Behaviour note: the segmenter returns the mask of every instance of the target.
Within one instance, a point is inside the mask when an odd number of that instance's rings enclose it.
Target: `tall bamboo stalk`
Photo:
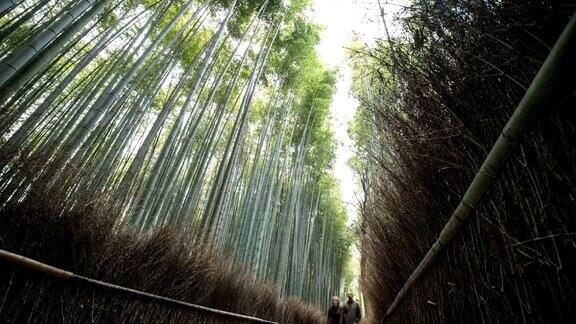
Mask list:
[[[13,51],[11,57],[0,65],[0,86],[5,86],[6,82],[15,74],[38,53],[43,49],[66,28],[69,26],[89,8],[90,8],[96,0],[82,0],[75,5],[45,30],[38,34],[29,42],[22,45]],[[81,24],[74,26],[74,30],[78,30],[84,26],[89,20],[86,20]],[[106,4],[106,0],[102,0],[100,5]]]

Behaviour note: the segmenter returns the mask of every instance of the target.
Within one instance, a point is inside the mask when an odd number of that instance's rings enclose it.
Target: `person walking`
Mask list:
[[[341,306],[340,305],[339,297],[335,296],[333,297],[332,298],[332,304],[328,311],[327,316],[327,323],[330,324],[342,324],[343,322],[343,311]]]
[[[348,293],[346,301],[342,307],[343,317],[343,324],[355,324],[360,322],[361,318],[361,310],[359,305],[354,299],[352,293]]]

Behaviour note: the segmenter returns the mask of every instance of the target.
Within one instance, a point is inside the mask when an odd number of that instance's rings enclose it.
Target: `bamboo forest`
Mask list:
[[[441,0],[0,0],[0,323],[574,323],[576,319],[576,116],[576,5],[575,1]]]

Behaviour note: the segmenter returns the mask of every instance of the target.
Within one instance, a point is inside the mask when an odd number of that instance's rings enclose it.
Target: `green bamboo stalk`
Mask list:
[[[186,13],[188,8],[193,4],[191,0],[181,6],[177,14],[171,19],[169,23],[159,34],[155,36],[153,41],[147,45],[145,50],[138,58],[130,68],[127,73],[123,75],[119,82],[113,86],[110,90],[103,93],[98,100],[98,104],[94,104],[83,117],[80,123],[64,144],[61,150],[52,163],[57,167],[64,165],[72,156],[77,148],[81,145],[92,130],[96,125],[101,116],[104,115],[120,96],[123,90],[146,62],[146,58],[157,48],[168,33],[176,24],[181,17]]]
[[[83,31],[71,42],[72,38],[82,29],[82,26],[87,26],[89,22],[94,21],[98,24],[97,15],[105,9],[106,2],[102,1],[97,3],[88,10],[66,29],[42,51],[38,52],[33,59],[30,60],[25,67],[21,68],[19,72],[9,79],[9,83],[3,86],[1,92],[0,101],[9,98],[37,73],[42,69],[59,60],[53,60],[56,56],[67,52],[80,41],[80,39],[88,33],[89,29]],[[105,14],[107,15],[112,11],[109,11]]]
[[[95,0],[83,0],[78,3],[52,24],[44,31],[32,39],[29,43],[23,44],[16,49],[8,60],[6,60],[0,68],[0,85],[4,86],[9,79],[14,75],[39,52],[44,48],[58,35],[84,12],[94,4]],[[78,30],[82,28],[83,24],[79,24],[74,27],[74,30]],[[89,21],[87,19],[84,24]]]
[[[32,17],[45,5],[50,1],[48,0],[42,0],[27,9],[17,16],[11,18],[10,26],[6,27],[7,23],[2,25],[2,31],[0,31],[0,42],[2,42],[6,39],[24,23]],[[4,9],[7,3],[8,4],[14,1],[12,0],[0,1],[0,19],[4,15],[9,12],[8,9]]]
[[[75,77],[90,63],[113,41],[118,38],[129,28],[142,18],[146,10],[142,10],[119,28],[110,27],[104,32],[94,38],[98,40],[94,46],[78,60],[76,64],[58,84],[34,111],[26,121],[18,130],[18,131],[9,138],[0,150],[0,155],[4,158],[14,153],[21,145],[26,138],[32,131],[41,118],[44,118],[55,105],[53,104],[56,100],[72,82]],[[25,102],[19,104],[17,110],[12,114],[18,117],[22,115],[23,111],[27,110],[31,105]],[[6,127],[4,125],[11,119],[4,117],[4,124],[0,129],[2,133]],[[125,12],[123,18],[129,13]],[[85,45],[91,44],[92,40]],[[53,47],[52,43],[49,47]]]
[[[576,55],[576,12],[570,20],[554,46],[519,104],[483,163],[480,169],[436,241],[407,280],[388,309],[381,321],[382,322],[393,312],[407,292],[435,260],[438,255],[457,233],[475,207],[481,197],[494,182],[522,136],[531,125],[538,114],[544,107],[561,82],[565,68]]]
[[[0,0],[0,18],[1,18],[15,7],[20,4],[23,0]]]

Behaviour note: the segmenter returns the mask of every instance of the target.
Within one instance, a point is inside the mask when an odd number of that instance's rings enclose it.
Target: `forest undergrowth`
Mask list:
[[[321,314],[318,309],[295,298],[283,297],[275,284],[257,281],[213,246],[195,243],[191,237],[180,229],[167,227],[155,229],[143,234],[118,223],[118,213],[105,202],[91,204],[70,212],[58,195],[31,194],[24,202],[4,207],[0,213],[3,224],[0,228],[0,249],[7,250],[83,276],[191,303],[283,323],[321,323]],[[62,322],[83,323],[241,323],[221,316],[197,311],[78,283],[61,280],[0,260],[0,323],[58,323]]]
[[[372,48],[357,44],[351,50],[355,76],[354,91],[361,104],[352,130],[358,149],[354,164],[364,190],[359,231],[361,246],[361,289],[365,295],[369,316],[381,320],[397,293],[433,243],[460,200],[490,149],[574,11],[573,4],[561,1],[439,1],[417,0],[396,18],[402,36],[384,35]],[[388,319],[391,323],[570,323],[575,317],[576,290],[576,222],[573,216],[576,209],[576,167],[576,124],[574,66],[566,65],[564,81],[540,113],[536,124],[521,142],[496,183],[478,204],[467,224]]]

